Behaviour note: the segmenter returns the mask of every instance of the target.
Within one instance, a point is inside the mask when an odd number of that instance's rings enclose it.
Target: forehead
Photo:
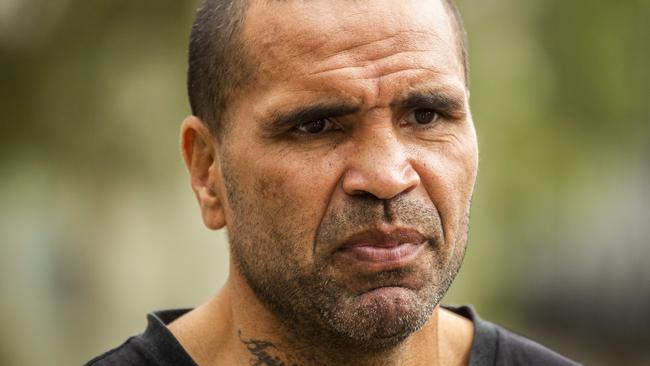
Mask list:
[[[366,98],[370,89],[376,90],[374,97],[386,99],[386,104],[402,89],[409,88],[420,82],[433,80],[442,86],[448,85],[463,88],[463,65],[447,11],[440,0],[309,0],[305,1],[293,0],[281,1],[253,0],[246,13],[242,35],[247,48],[257,66],[255,87],[261,90],[284,88],[291,91],[326,94],[334,92],[356,98]],[[383,96],[377,92],[385,84]]]

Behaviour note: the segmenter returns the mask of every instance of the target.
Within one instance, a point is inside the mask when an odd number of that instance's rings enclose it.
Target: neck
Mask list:
[[[224,290],[224,295],[232,305],[232,316],[236,321],[232,330],[242,347],[239,347],[239,360],[248,360],[250,364],[271,365],[357,365],[361,366],[382,365],[438,365],[438,309],[436,308],[425,326],[402,342],[394,346],[381,349],[364,349],[351,345],[326,343],[316,336],[307,336],[289,328],[275,317],[257,298],[245,283],[229,280]],[[228,296],[229,292],[238,296]]]
[[[357,365],[361,366],[380,365],[446,365],[466,363],[471,341],[471,322],[450,318],[447,311],[437,307],[423,327],[395,346],[379,349],[366,350],[353,346],[320,344],[315,340],[306,341],[283,325],[257,298],[243,280],[236,280],[236,276],[230,276],[222,291],[208,302],[170,324],[169,328],[196,362],[202,366],[229,364],[251,364],[284,366],[321,365]]]

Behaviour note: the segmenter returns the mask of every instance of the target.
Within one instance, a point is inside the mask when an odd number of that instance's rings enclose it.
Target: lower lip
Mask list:
[[[357,261],[366,262],[369,264],[395,264],[397,265],[405,263],[416,257],[425,245],[425,243],[405,243],[400,245],[392,247],[364,246],[366,245],[345,247],[341,249],[341,254],[348,256]]]

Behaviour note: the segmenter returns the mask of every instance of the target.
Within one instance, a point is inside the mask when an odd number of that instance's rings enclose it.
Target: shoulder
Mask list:
[[[84,366],[148,366],[152,365],[165,366],[196,366],[196,364],[186,352],[165,325],[187,312],[187,309],[153,312],[147,315],[148,324],[144,333],[129,338],[121,345],[87,362]]]
[[[514,366],[519,365],[534,366],[538,365],[551,366],[575,366],[579,364],[540,344],[530,339],[492,323],[481,319],[471,307],[464,306],[460,307],[445,307],[450,311],[470,319],[474,325],[474,335],[471,348],[469,366]]]
[[[137,366],[156,365],[155,361],[148,357],[145,351],[138,343],[138,336],[131,337],[121,345],[98,356],[87,362],[84,366],[111,366],[116,365]]]
[[[501,327],[495,325],[498,338],[496,360],[498,365],[541,365],[574,366],[579,364],[540,344],[532,340]]]

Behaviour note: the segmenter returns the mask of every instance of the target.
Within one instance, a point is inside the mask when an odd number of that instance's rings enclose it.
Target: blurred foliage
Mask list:
[[[178,125],[188,111],[184,85],[187,39],[197,1],[58,0],[0,0],[0,106],[2,110],[0,157],[0,321],[0,364],[78,364],[144,329],[144,313],[155,308],[194,306],[216,290],[228,271],[224,234],[203,230],[178,152]],[[645,259],[650,258],[650,54],[649,1],[463,0],[460,4],[470,38],[472,106],[481,148],[481,165],[474,203],[469,251],[463,269],[446,302],[473,303],[481,315],[539,339],[589,365],[648,365],[650,274]]]

